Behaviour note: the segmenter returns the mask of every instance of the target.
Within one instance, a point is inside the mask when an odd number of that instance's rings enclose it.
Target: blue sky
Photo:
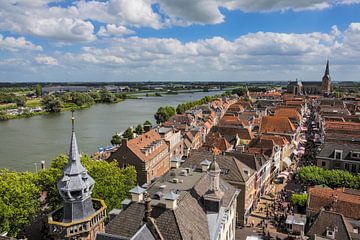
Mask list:
[[[336,81],[358,81],[360,74],[360,0],[195,0],[104,0],[100,1],[22,0],[2,0],[0,4],[0,82],[53,81],[192,81],[198,80],[205,81],[287,81],[297,78],[308,81],[321,79],[326,58],[330,58],[332,78]]]

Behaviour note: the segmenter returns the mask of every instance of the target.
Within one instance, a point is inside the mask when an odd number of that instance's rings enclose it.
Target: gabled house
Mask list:
[[[153,129],[131,140],[123,139],[121,146],[110,156],[109,160],[117,160],[119,167],[125,167],[131,165],[135,167],[137,174],[137,182],[141,185],[145,183],[149,183],[155,179],[161,176],[170,169],[170,157],[169,146],[156,130]]]
[[[336,169],[345,170],[355,174],[360,172],[360,147],[358,144],[340,143],[326,142],[320,146],[320,152],[316,155],[317,166],[326,169]]]
[[[131,190],[131,199],[127,199],[124,203],[122,211],[110,221],[105,230],[105,234],[111,235],[109,238],[101,238],[105,240],[120,239],[134,239],[143,227],[147,237],[141,239],[171,240],[192,239],[227,240],[228,239],[235,239],[235,229],[237,198],[239,191],[221,178],[220,173],[220,168],[217,162],[214,160],[208,163],[208,167],[204,169],[179,168],[173,169],[146,189],[136,187]]]
[[[221,178],[236,188],[240,190],[237,200],[237,223],[242,225],[246,224],[247,219],[254,207],[254,203],[256,194],[256,172],[251,168],[246,165],[240,161],[235,157],[227,155],[220,155],[216,157],[217,164],[218,163],[221,170]],[[213,157],[212,152],[205,150],[197,150],[192,152],[191,156],[186,160],[182,167],[196,169],[201,170],[199,169],[207,168],[210,161]]]

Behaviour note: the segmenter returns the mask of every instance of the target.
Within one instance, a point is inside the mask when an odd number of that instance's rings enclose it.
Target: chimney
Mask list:
[[[177,207],[177,199],[179,196],[180,195],[176,194],[172,191],[168,192],[164,197],[167,210],[168,209],[170,209],[175,210]]]
[[[140,187],[138,184],[137,186],[130,190],[131,196],[131,200],[134,202],[139,202],[143,201],[144,197],[144,195],[145,189]]]
[[[209,160],[205,159],[205,160],[200,163],[200,164],[202,168],[202,172],[207,172],[209,167],[211,163]]]
[[[145,209],[144,222],[150,222],[151,215],[152,209],[151,204],[151,200],[150,196],[146,191],[145,193]]]
[[[121,143],[123,146],[127,146],[128,139],[127,138],[123,138]]]

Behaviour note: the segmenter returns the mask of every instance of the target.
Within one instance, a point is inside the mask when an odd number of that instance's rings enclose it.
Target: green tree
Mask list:
[[[100,101],[101,98],[99,92],[95,91],[91,91],[90,93],[89,91],[89,95],[93,98],[93,100],[97,102]]]
[[[62,107],[62,103],[58,98],[53,95],[48,95],[43,98],[42,103],[44,105],[44,109],[49,112],[60,112]]]
[[[232,94],[236,94],[240,97],[245,95],[247,92],[247,88],[245,87],[240,87],[232,90]]]
[[[133,139],[133,132],[132,128],[129,127],[129,128],[125,130],[125,131],[122,135],[122,137],[128,139],[128,140]]]
[[[110,162],[102,161],[94,161],[86,155],[82,155],[81,162],[88,171],[89,175],[96,181],[95,186],[92,193],[92,197],[103,199],[107,205],[109,210],[113,208],[120,208],[122,207],[121,203],[127,196],[130,189],[135,186],[136,180],[136,171],[134,167],[130,166],[126,168],[122,169],[118,167],[118,163],[115,161]],[[53,161],[50,169],[53,169],[54,177],[52,178],[43,178],[43,180],[50,179],[52,183],[41,183],[41,186],[48,185],[56,186],[57,181],[61,176],[63,169],[67,163],[67,156],[61,155]],[[49,205],[54,206],[62,201],[59,194],[56,195],[56,188],[55,191],[55,202],[46,201]],[[58,171],[61,172],[60,176],[58,175]]]
[[[26,103],[26,97],[24,96],[18,96],[14,98],[14,103],[16,103],[17,107],[24,107]]]
[[[166,106],[164,107],[160,107],[157,111],[154,116],[155,119],[158,124],[163,123],[168,120],[173,116],[176,114],[176,110],[172,107],[170,106]]]
[[[152,127],[152,123],[150,121],[146,120],[143,125],[144,127],[144,132],[146,132],[150,131],[150,130]]]
[[[112,103],[116,102],[116,96],[112,93],[106,90],[101,90],[99,94],[100,94],[100,101],[104,103]]]
[[[295,205],[297,205],[301,207],[305,207],[306,206],[307,198],[308,200],[308,195],[306,194],[292,194],[291,198],[291,202]]]
[[[143,134],[145,132],[143,127],[140,123],[135,129],[135,131],[134,132],[139,135]]]
[[[40,195],[40,189],[35,183],[35,179],[34,174],[27,172],[13,172],[6,170],[0,170],[0,232],[8,232],[10,236],[16,236],[21,229],[26,225],[30,223],[31,219],[37,214],[40,208],[40,203],[39,199]]]
[[[122,141],[122,136],[119,134],[117,133],[113,135],[111,140],[111,144],[114,145],[120,145]]]
[[[37,97],[41,97],[42,95],[42,86],[39,84],[37,84],[35,91]]]
[[[353,175],[347,171],[337,170],[329,170],[323,169],[319,167],[313,166],[308,166],[300,168],[298,175],[302,183],[309,185],[321,185],[323,184],[333,188],[341,187],[345,187],[349,188],[358,189],[360,188],[360,174]]]

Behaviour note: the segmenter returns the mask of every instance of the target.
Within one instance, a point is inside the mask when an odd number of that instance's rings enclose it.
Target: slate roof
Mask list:
[[[232,156],[226,155],[219,155],[216,160],[220,167],[221,171],[221,176],[223,180],[234,182],[245,182],[255,173],[254,170],[249,167],[240,161],[236,158]],[[194,150],[186,161],[183,165],[183,167],[189,167],[199,169],[201,169],[201,163],[206,159],[212,159],[212,153],[208,151],[202,150]]]
[[[311,211],[311,212],[315,213],[319,212],[321,208],[328,209],[332,207],[333,211],[343,214],[345,217],[360,220],[360,190],[339,189],[335,190],[327,188],[314,187],[309,189],[309,198],[308,202],[307,211]],[[336,201],[334,201],[334,197],[336,197]]]
[[[244,164],[256,172],[260,170],[263,165],[268,161],[268,158],[263,154],[255,154],[243,153],[236,151],[228,153],[228,154],[235,157]]]
[[[351,240],[350,234],[351,228],[344,218],[344,216],[338,213],[326,211],[321,211],[318,215],[313,223],[310,227],[306,234],[308,236],[313,239],[314,239],[315,236],[326,237],[327,231],[332,229],[337,228],[337,231],[335,231],[335,239],[347,240]]]
[[[159,232],[165,240],[180,239],[210,239],[208,224],[207,214],[204,209],[202,198],[208,190],[210,185],[207,173],[203,172],[193,172],[191,175],[185,176],[179,174],[182,169],[174,169],[166,174],[149,186],[148,191],[152,199],[152,211],[151,216]],[[106,227],[106,233],[128,237],[133,236],[140,228],[144,224],[143,220],[145,212],[145,204],[142,202],[139,203],[133,202],[109,223]],[[170,191],[177,190],[177,208],[174,210],[170,209],[166,209],[162,200],[156,200],[154,195],[161,188],[165,196]],[[220,178],[220,188],[224,193],[222,201],[222,207],[228,207],[235,195],[236,189]],[[175,176],[183,181],[177,183],[172,183],[167,181]],[[165,188],[161,187],[166,184]]]
[[[344,143],[330,142],[324,142],[320,147],[320,151],[317,156],[317,157],[324,158],[334,158],[335,150],[342,150],[342,159],[347,160],[359,160],[360,162],[360,159],[356,159],[351,156],[351,152],[360,152],[360,146],[357,144]]]

